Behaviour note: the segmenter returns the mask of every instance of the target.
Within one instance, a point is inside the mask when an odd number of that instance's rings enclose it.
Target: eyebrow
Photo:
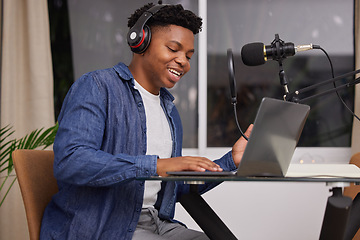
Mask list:
[[[170,42],[174,43],[180,47],[183,47],[183,45],[179,42],[175,40],[171,40]],[[195,49],[191,49],[187,52],[194,53],[195,51]]]

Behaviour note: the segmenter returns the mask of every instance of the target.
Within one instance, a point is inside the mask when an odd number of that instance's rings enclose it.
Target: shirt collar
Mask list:
[[[124,80],[129,80],[133,79],[133,77],[128,67],[123,63],[121,62],[119,63],[113,67],[115,71],[119,74],[120,78]]]

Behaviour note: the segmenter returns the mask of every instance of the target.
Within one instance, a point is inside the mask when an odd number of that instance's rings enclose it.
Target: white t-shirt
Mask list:
[[[149,92],[142,87],[139,83],[135,81],[135,88],[138,89],[143,100],[145,111],[146,116],[147,138],[147,148],[146,155],[157,155],[161,158],[170,158],[172,151],[172,141],[169,123],[168,120],[160,103],[160,95],[155,95]],[[145,190],[144,195],[143,208],[153,207],[157,199],[157,195],[161,188],[161,181],[145,181]]]

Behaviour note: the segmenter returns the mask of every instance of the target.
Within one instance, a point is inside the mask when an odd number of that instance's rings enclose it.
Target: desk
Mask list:
[[[289,182],[293,183],[300,182],[310,182],[326,183],[331,188],[336,189],[340,189],[347,184],[353,182],[360,183],[360,178],[257,178],[220,177],[221,178],[207,177],[169,177],[165,178],[153,177],[145,180],[181,181],[183,181],[191,185],[191,193],[180,200],[184,208],[204,232],[209,235],[211,239],[236,239],[236,238],[203,199],[196,193],[197,184],[203,183],[204,181],[211,182],[227,181],[232,182],[265,182],[263,183],[272,182]],[[326,229],[327,222],[324,221],[323,233]],[[340,227],[339,218],[337,218],[337,226]],[[321,223],[320,218],[315,222]],[[234,212],[234,217],[238,216]],[[323,239],[330,239],[332,238],[327,238],[323,237]],[[324,198],[322,198],[324,202],[325,203]]]

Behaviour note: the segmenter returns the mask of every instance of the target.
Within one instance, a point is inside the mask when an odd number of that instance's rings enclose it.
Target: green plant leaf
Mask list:
[[[1,207],[10,190],[15,182],[17,178],[15,177],[13,181],[11,183],[9,187],[8,187],[6,192],[0,203],[0,207]],[[8,179],[9,176],[6,176],[6,177],[2,184],[0,188],[0,192],[1,191],[5,183]]]
[[[10,144],[6,150],[5,149],[1,156],[2,161],[0,161],[0,172],[2,172],[6,170],[8,170],[8,174],[10,174],[11,173],[13,169],[13,165],[11,153],[16,149],[16,140],[11,140]],[[5,167],[3,166],[7,164],[7,166]]]
[[[13,172],[13,167],[12,152],[17,149],[34,149],[38,148],[43,150],[53,144],[58,128],[58,122],[55,125],[51,127],[44,130],[44,128],[34,130],[30,133],[19,139],[8,139],[13,135],[14,131],[10,125],[6,126],[0,129],[0,172],[8,171],[6,177],[1,180],[0,191],[4,190],[3,188],[9,176]],[[0,208],[7,195],[16,180],[16,176],[15,178],[7,189],[5,195],[0,203]]]

